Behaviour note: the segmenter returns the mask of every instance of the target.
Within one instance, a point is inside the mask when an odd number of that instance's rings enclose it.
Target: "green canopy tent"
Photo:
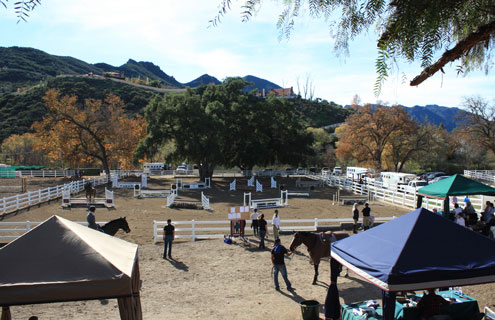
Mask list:
[[[417,191],[418,198],[417,201],[417,208],[421,208],[423,197],[440,199],[444,199],[443,212],[444,217],[449,217],[449,196],[481,195],[488,195],[495,196],[495,189],[489,186],[465,177],[456,173],[455,175],[424,187]]]

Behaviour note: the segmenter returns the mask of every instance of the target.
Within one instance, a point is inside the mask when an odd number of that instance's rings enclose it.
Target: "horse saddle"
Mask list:
[[[332,231],[325,231],[327,232],[323,232],[319,233],[320,239],[323,243],[331,243],[337,240],[337,239]]]

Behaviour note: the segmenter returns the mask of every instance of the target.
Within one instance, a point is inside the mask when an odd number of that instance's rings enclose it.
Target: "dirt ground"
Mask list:
[[[96,213],[97,221],[106,221],[123,216],[127,218],[132,231],[126,234],[120,230],[115,236],[139,245],[139,255],[142,284],[141,297],[144,319],[252,319],[260,316],[267,319],[301,319],[300,301],[313,298],[323,304],[329,281],[329,262],[324,260],[320,265],[320,283],[312,285],[313,268],[309,263],[307,251],[302,247],[286,262],[290,281],[297,290],[288,292],[280,276],[281,292],[274,291],[269,249],[261,251],[257,249],[258,239],[253,237],[250,230],[246,229],[249,240],[246,245],[237,239],[232,245],[225,244],[222,239],[194,241],[178,240],[174,243],[173,252],[174,260],[162,260],[163,243],[153,244],[153,220],[164,221],[169,218],[175,221],[204,220],[226,220],[229,207],[242,205],[244,190],[229,192],[228,187],[232,179],[213,179],[212,188],[204,191],[210,199],[212,211],[166,208],[164,199],[134,199],[132,190],[120,189],[115,190],[116,210],[97,208]],[[14,319],[26,319],[33,315],[43,319],[119,319],[117,302],[114,298],[106,303],[98,301],[87,301],[10,307]],[[332,205],[332,196],[337,190],[325,187],[320,189],[310,190],[311,198],[290,198],[288,207],[278,209],[282,220],[300,218],[351,218],[351,206]],[[62,209],[60,200],[4,217],[3,221],[42,221],[55,214],[76,221],[85,221],[86,208]],[[339,277],[341,304],[370,299],[380,299],[380,290],[352,274],[347,278]],[[478,299],[480,307],[489,306],[495,307],[495,284],[463,287],[465,293]],[[378,217],[399,216],[412,210],[376,202],[371,204],[372,214]],[[279,197],[279,191],[268,189],[269,179],[263,179],[264,193],[253,193],[253,199]],[[180,199],[200,202],[200,190],[189,190],[179,193]],[[162,178],[150,178],[149,188],[169,188],[172,181]],[[302,190],[295,187],[295,179],[277,178],[290,190]],[[289,246],[291,235],[282,235],[282,244]],[[273,209],[263,210],[269,220],[273,214]],[[246,181],[237,179],[237,186],[246,186]],[[267,248],[272,248],[272,236],[267,243]],[[103,188],[99,187],[98,191],[103,197]]]

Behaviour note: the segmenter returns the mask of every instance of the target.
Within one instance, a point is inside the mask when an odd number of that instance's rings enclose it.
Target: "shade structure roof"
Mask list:
[[[58,216],[53,216],[22,236],[0,249],[0,306],[24,304],[121,297],[132,296],[132,277],[137,264],[137,245],[125,241],[67,220]]]
[[[468,285],[491,282],[495,282],[495,241],[483,236],[423,208],[420,208],[405,215],[368,230],[332,244],[331,256],[366,280],[387,291],[402,291],[444,287]]]
[[[427,197],[440,198],[444,199],[448,196],[469,195],[495,195],[495,188],[468,178],[458,174],[421,188],[417,191],[418,195],[426,196]]]

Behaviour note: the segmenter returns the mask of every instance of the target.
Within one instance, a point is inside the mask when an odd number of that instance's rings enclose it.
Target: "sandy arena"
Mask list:
[[[141,299],[144,319],[252,319],[260,317],[264,319],[301,319],[300,301],[313,298],[323,304],[329,281],[329,262],[324,260],[320,265],[319,285],[312,285],[313,268],[309,263],[307,251],[304,246],[298,248],[296,254],[286,261],[289,278],[296,290],[292,292],[287,291],[280,275],[281,292],[275,291],[271,274],[270,250],[274,240],[271,234],[265,251],[257,250],[258,240],[252,236],[251,229],[245,228],[250,242],[243,244],[238,238],[233,245],[226,245],[222,239],[196,241],[176,240],[173,247],[174,260],[162,260],[163,243],[153,244],[153,220],[164,221],[169,218],[174,221],[207,220],[226,220],[229,207],[242,205],[244,191],[228,192],[230,178],[215,178],[211,189],[204,191],[210,199],[212,211],[165,208],[166,199],[134,199],[132,190],[115,189],[116,210],[96,209],[96,220],[105,222],[125,215],[132,231],[128,235],[120,230],[115,236],[139,245],[140,270],[142,282]],[[105,303],[97,300],[11,307],[12,319],[27,319],[34,314],[41,319],[120,319],[116,298]],[[284,219],[323,218],[351,218],[351,206],[332,205],[332,196],[337,190],[326,187],[311,191],[311,198],[289,198],[289,207],[279,208],[282,224]],[[3,221],[43,221],[55,214],[74,221],[85,221],[86,209],[81,207],[63,211],[59,200],[4,217]],[[381,299],[380,290],[351,273],[348,278],[339,277],[341,304],[370,299]],[[485,305],[495,308],[495,284],[463,287],[465,293],[478,299],[481,312]],[[377,217],[398,216],[413,210],[376,202],[371,204],[372,214]],[[264,193],[253,193],[253,199],[278,197],[281,193],[269,188],[269,179],[263,179]],[[148,182],[151,188],[170,188],[171,180],[152,178]],[[188,190],[179,194],[180,198],[200,202],[200,190]],[[277,178],[290,190],[295,190],[295,179]],[[291,240],[291,235],[281,235],[282,242],[287,248]],[[268,221],[273,216],[273,209],[262,210]],[[34,180],[29,182],[29,191],[37,184]],[[61,183],[62,179],[51,179],[53,185]],[[98,187],[98,195],[103,195],[103,188]],[[245,184],[245,180],[238,180],[238,186]],[[198,180],[188,178],[185,182]]]

